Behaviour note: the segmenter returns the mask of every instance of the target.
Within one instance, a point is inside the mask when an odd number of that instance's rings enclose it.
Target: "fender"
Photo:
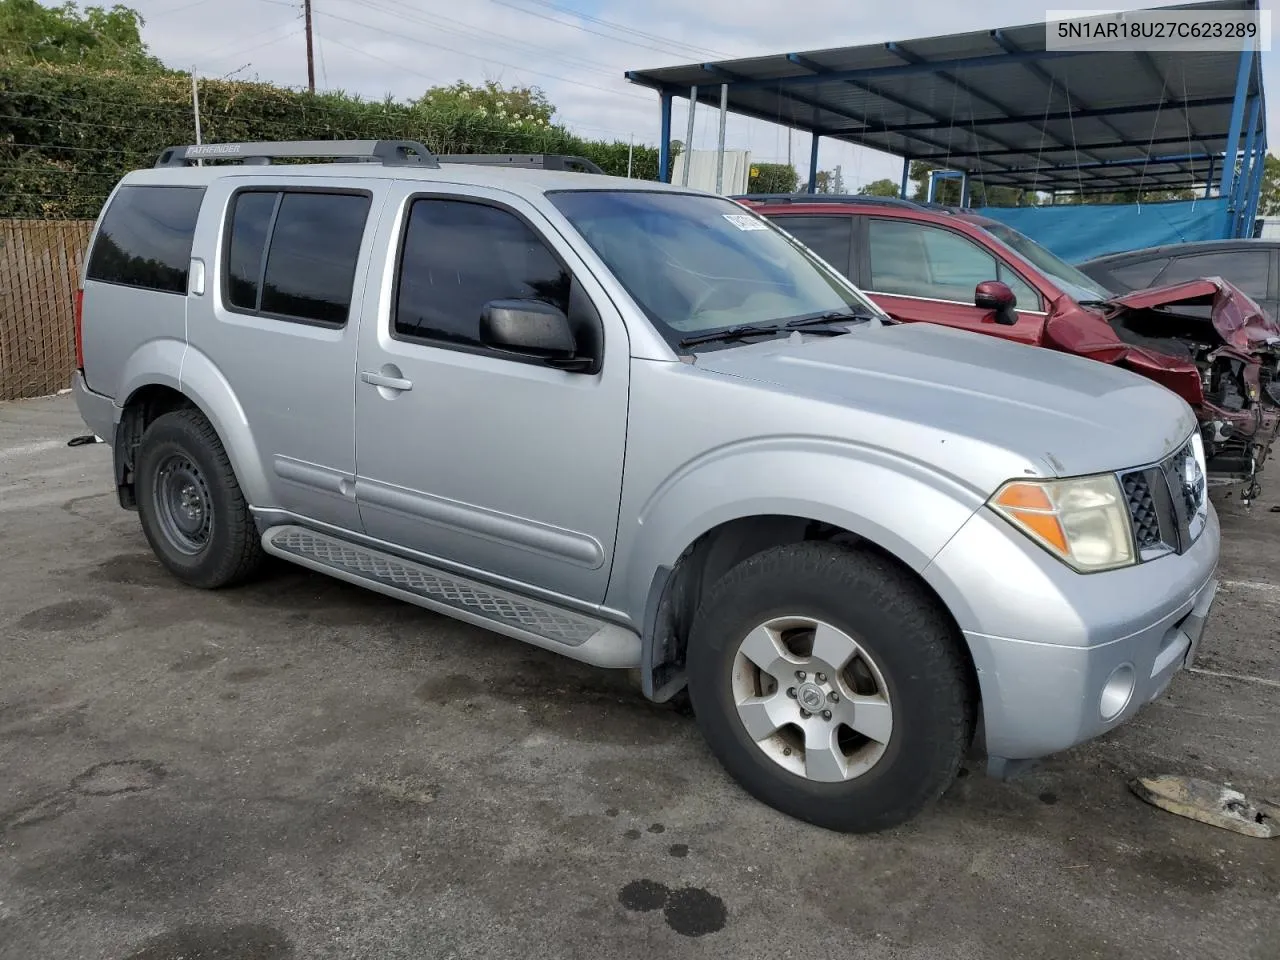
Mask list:
[[[919,573],[983,504],[981,493],[922,464],[884,450],[827,438],[780,436],[743,441],[709,451],[679,468],[650,493],[638,511],[623,510],[623,516],[636,518],[619,528],[617,561],[606,604],[631,616],[636,623],[644,623],[656,571],[674,567],[681,554],[702,535],[727,522],[755,516],[791,516],[831,524],[871,541]]]
[[[175,339],[158,339],[147,342],[130,357],[125,367],[121,389],[117,396],[126,399],[116,407],[115,420],[119,424],[120,412],[137,391],[148,386],[158,385],[171,388],[187,397],[208,419],[219,435],[247,501],[254,506],[268,505],[268,485],[256,453],[256,444],[246,416],[228,381],[204,354]]]
[[[270,507],[270,487],[247,415],[229,382],[206,354],[191,346],[187,346],[181,369],[179,390],[197,405],[213,425],[226,451],[246,501],[252,507]]]
[[[115,393],[117,407],[116,422],[120,420],[120,411],[140,388],[156,385],[168,387],[181,392],[181,373],[183,356],[187,348],[183,340],[171,338],[148,340],[130,356],[124,366],[119,387]]]

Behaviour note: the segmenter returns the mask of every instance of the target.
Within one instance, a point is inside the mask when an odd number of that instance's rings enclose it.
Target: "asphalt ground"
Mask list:
[[[686,713],[645,703],[623,674],[596,670],[304,570],[280,565],[253,586],[214,594],[183,588],[159,567],[132,515],[115,504],[107,445],[65,446],[85,430],[69,397],[0,405],[0,958],[4,960],[310,960],[316,958],[690,957],[1013,959],[1280,958],[1280,840],[1256,840],[1177,817],[1140,802],[1125,785],[1134,776],[1177,772],[1229,783],[1258,798],[1280,797],[1280,551],[1280,481],[1250,509],[1229,502],[1219,508],[1224,534],[1223,587],[1197,663],[1137,719],[1101,740],[1052,758],[1023,780],[1001,784],[973,771],[920,820],[880,836],[838,836],[788,819],[751,800],[720,771]]]

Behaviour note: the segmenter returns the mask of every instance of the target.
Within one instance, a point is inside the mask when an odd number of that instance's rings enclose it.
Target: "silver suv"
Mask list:
[[[834,269],[775,227],[731,200],[671,186],[595,175],[434,157],[419,143],[362,141],[174,147],[114,188],[92,236],[77,321],[76,399],[87,425],[114,445],[115,485],[164,565],[188,585],[216,589],[246,580],[268,553],[596,666],[639,669],[645,696],[662,702],[686,688],[709,747],[747,792],[781,811],[839,831],[876,831],[913,817],[949,786],[971,747],[985,753],[996,776],[1115,728],[1160,694],[1194,653],[1215,594],[1220,526],[1205,493],[1203,451],[1191,408],[1156,383],[1105,364],[928,324],[895,324]],[[271,165],[275,157],[347,161]]]

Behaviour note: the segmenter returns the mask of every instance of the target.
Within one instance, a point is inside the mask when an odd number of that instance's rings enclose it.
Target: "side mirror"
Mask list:
[[[590,366],[591,360],[577,357],[577,345],[567,316],[555,306],[538,300],[513,299],[491,301],[484,306],[481,317],[479,333],[482,344],[497,350],[542,360],[549,365],[564,369],[584,369]]]
[[[1007,284],[996,280],[982,281],[976,285],[974,299],[975,306],[983,309],[995,311],[995,322],[1004,325],[1012,325],[1017,323],[1016,306],[1016,296]]]

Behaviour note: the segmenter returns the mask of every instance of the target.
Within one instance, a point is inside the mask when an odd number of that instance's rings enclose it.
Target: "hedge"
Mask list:
[[[152,166],[164,147],[195,142],[190,76],[92,72],[78,67],[47,65],[4,65],[0,67],[0,218],[82,219],[95,217],[113,184],[128,170]],[[581,139],[562,127],[500,121],[477,112],[452,112],[394,101],[373,102],[341,93],[307,94],[263,83],[202,79],[199,88],[202,135],[205,142],[325,139],[417,139],[437,153],[552,153],[587,157],[611,174],[626,175],[629,144]],[[657,179],[657,149],[635,146],[632,176],[642,179]]]

